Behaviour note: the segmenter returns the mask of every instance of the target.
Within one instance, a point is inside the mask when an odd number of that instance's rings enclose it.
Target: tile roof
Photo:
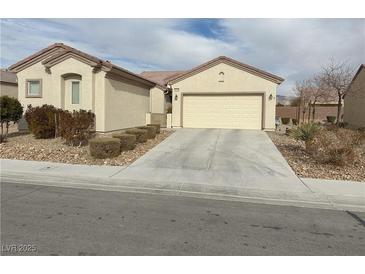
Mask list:
[[[284,79],[278,76],[257,68],[250,65],[246,64],[225,56],[220,56],[213,59],[196,67],[195,67],[190,70],[175,76],[170,77],[168,80],[169,83],[173,84],[179,81],[187,78],[202,71],[219,63],[225,63],[248,72],[269,80],[274,82],[278,84],[283,83]]]
[[[54,51],[54,53],[43,61],[42,64],[46,65],[59,58],[66,54],[71,54],[75,55],[80,56],[95,63],[99,66],[101,66],[123,72],[132,76],[136,79],[137,78],[149,82],[152,86],[157,83],[140,75],[132,72],[114,64],[108,61],[103,60],[99,58],[86,53],[69,46],[62,43],[55,43],[35,53],[30,56],[25,58],[9,67],[10,70],[19,71],[16,69],[20,68],[21,69],[25,64],[34,60],[38,58],[45,53],[52,51]]]
[[[16,74],[5,70],[6,69],[1,69],[0,72],[0,82],[10,83],[13,84],[18,84]]]
[[[162,86],[166,86],[168,78],[175,77],[184,73],[186,72],[184,71],[145,71],[140,74],[140,75],[152,81],[153,81]]]

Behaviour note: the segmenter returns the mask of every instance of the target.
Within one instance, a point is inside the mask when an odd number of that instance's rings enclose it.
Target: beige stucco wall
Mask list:
[[[166,112],[165,107],[165,98],[164,91],[159,88],[155,87],[150,90],[150,108],[152,113],[164,113]]]
[[[100,71],[95,74],[92,71],[92,67],[84,63],[72,58],[70,58],[50,68],[51,73],[47,73],[44,66],[39,62],[17,73],[19,89],[18,98],[26,110],[27,105],[40,106],[44,104],[50,104],[56,107],[69,110],[76,110],[81,109],[94,111],[96,118],[96,130],[101,131],[104,127],[104,123],[105,119],[104,114],[104,105],[105,88],[104,90],[105,72]],[[70,105],[71,98],[71,91],[69,81],[62,78],[66,74],[77,74],[81,76],[80,105]],[[42,79],[42,98],[26,98],[26,79]]]
[[[106,93],[105,100],[105,124],[104,131],[110,131],[140,126],[144,126],[146,122],[146,113],[150,111],[150,89],[146,87],[138,86],[126,80],[117,80],[105,78],[105,89]]]
[[[365,127],[365,69],[362,69],[351,86],[351,87],[344,100],[344,122],[348,123],[351,127]]]
[[[172,127],[181,127],[181,96],[185,93],[237,93],[247,92],[254,93],[256,92],[265,93],[265,100],[264,105],[265,109],[264,124],[264,129],[275,129],[275,116],[276,92],[277,84],[262,78],[233,67],[223,63],[221,63],[213,67],[199,73],[183,80],[172,85],[173,91],[172,102],[173,106],[172,113]],[[219,73],[224,72],[224,82],[219,82]],[[270,93],[274,99],[269,100]],[[175,100],[175,95],[177,95],[179,99]],[[175,89],[179,89],[178,93]]]
[[[19,97],[18,96],[18,86],[16,85],[4,83],[0,83],[0,96],[7,96],[15,98]]]

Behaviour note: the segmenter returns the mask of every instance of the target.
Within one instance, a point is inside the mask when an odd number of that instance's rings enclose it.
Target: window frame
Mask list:
[[[28,98],[42,98],[42,79],[26,79],[25,92],[25,97]],[[39,82],[39,94],[35,95],[31,95],[29,92],[29,87],[30,82],[34,82],[37,81]]]
[[[71,105],[80,105],[81,103],[81,80],[73,79],[70,81],[71,97]],[[73,103],[73,83],[78,83],[79,87],[78,94],[79,92],[78,97],[78,103]]]

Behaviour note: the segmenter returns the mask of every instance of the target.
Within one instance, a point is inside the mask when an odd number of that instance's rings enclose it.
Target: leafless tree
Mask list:
[[[343,100],[353,77],[354,70],[352,66],[351,66],[346,62],[339,62],[332,59],[329,64],[322,68],[322,72],[318,75],[322,86],[327,89],[328,93],[333,93],[336,95],[338,103],[337,106],[337,119],[336,123],[339,124],[342,104],[342,100]]]
[[[309,86],[307,90],[310,100],[312,107],[312,121],[315,121],[316,106],[318,102],[325,103],[334,100],[334,95],[326,86],[322,80],[321,74],[315,74],[309,81]]]
[[[308,108],[310,100],[310,96],[309,89],[310,91],[311,84],[309,80],[303,80],[301,81],[297,81],[295,85],[294,92],[295,93],[297,97],[299,102],[298,107],[298,122],[300,122],[300,112],[302,112],[302,122],[304,122],[305,116],[305,114]]]

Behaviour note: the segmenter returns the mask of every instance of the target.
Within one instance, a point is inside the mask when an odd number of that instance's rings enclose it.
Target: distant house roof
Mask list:
[[[30,56],[25,58],[9,67],[9,71],[10,70],[16,73],[28,67],[37,62],[42,61],[42,63],[46,68],[50,68],[66,59],[71,57],[80,61],[84,62],[97,69],[103,70],[107,72],[113,72],[118,74],[122,74],[128,78],[134,80],[142,82],[152,87],[156,85],[156,82],[150,80],[142,76],[129,71],[108,61],[106,61],[76,49],[62,43],[55,43],[46,48],[41,50]]]
[[[348,88],[350,89],[350,88],[352,84],[358,76],[362,70],[363,69],[365,69],[365,64],[361,64],[359,68],[355,74]]]
[[[0,81],[1,83],[16,84],[16,85],[18,84],[16,74],[8,71],[4,69],[1,69],[0,72]]]
[[[278,84],[283,83],[284,79],[280,77],[270,73],[254,67],[240,62],[231,58],[225,56],[221,56],[200,65],[192,69],[181,74],[176,75],[166,79],[167,82],[173,84],[189,77],[216,65],[220,63],[224,63],[245,71],[263,78]]]
[[[186,71],[145,71],[141,73],[141,77],[142,76],[152,81],[153,81],[162,86],[165,86],[167,83],[166,79],[173,77],[183,74]]]

